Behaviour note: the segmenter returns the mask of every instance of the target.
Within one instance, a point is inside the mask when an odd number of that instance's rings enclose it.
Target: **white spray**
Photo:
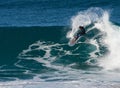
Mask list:
[[[119,41],[120,37],[120,29],[119,31],[120,27],[117,26],[112,24],[109,20],[109,16],[108,12],[104,12],[103,19],[103,20],[99,25],[101,25],[101,28],[99,28],[100,30],[105,32],[106,34],[106,36],[103,41],[104,41],[105,44],[107,44],[109,50],[109,54],[108,54],[104,57],[100,59],[102,60],[99,60],[99,65],[103,67],[104,67],[105,70],[111,70],[120,69],[120,49],[119,47],[120,43],[120,39]],[[96,25],[97,28],[99,26],[97,25]]]
[[[102,13],[103,10],[99,8],[91,8],[86,11],[79,12],[75,17],[74,15],[71,19],[72,25],[72,30],[68,32],[67,37],[68,38],[73,38],[74,33],[77,31],[79,26],[86,26],[92,23],[97,22],[98,22],[101,17],[103,12]],[[100,9],[100,13],[96,13],[99,11]]]
[[[109,51],[110,52],[106,55],[102,57],[98,58],[97,57],[98,65],[102,67],[106,70],[111,70],[120,69],[120,47],[119,49],[120,41],[120,27],[117,26],[112,24],[109,20],[109,15],[108,11],[105,11],[100,8],[91,8],[85,11],[79,12],[76,16],[72,17],[72,31],[68,32],[67,37],[69,38],[73,38],[74,33],[78,30],[77,29],[80,25],[85,26],[92,24],[94,24],[94,27],[92,28],[96,28],[102,32],[105,33],[105,36],[101,38],[102,42],[106,45]],[[99,46],[97,43],[97,47]],[[96,45],[95,43],[94,45]]]

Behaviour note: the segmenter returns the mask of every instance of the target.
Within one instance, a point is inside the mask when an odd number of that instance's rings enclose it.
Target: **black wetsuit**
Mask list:
[[[81,36],[85,34],[85,29],[82,27],[83,28],[79,29],[76,35],[76,40]]]

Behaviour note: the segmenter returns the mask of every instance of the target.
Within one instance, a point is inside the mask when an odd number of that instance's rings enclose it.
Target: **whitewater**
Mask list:
[[[114,24],[109,20],[110,12],[109,10],[103,10],[100,8],[91,8],[86,11],[79,12],[78,14],[71,19],[72,21],[72,26],[71,24],[72,30],[73,31],[69,31],[67,35],[67,38],[73,38],[74,33],[75,33],[80,25],[85,27],[86,26],[91,25],[89,24],[93,24],[93,26],[92,27],[87,29],[87,32],[91,30],[96,28],[97,29],[101,32],[97,34],[91,39],[90,38],[90,43],[94,44],[97,48],[95,52],[94,50],[94,53],[100,51],[99,46],[100,48],[100,44],[105,46],[108,50],[108,51],[105,55],[101,57],[96,55],[97,56],[93,56],[91,57],[96,57],[97,59],[98,65],[104,68],[104,70],[114,70],[118,69],[119,71],[120,67],[119,65],[120,63],[120,54],[119,56],[120,51],[119,47],[120,41],[119,42],[120,34],[120,27]],[[99,42],[96,41],[98,41],[95,37],[99,36],[97,35],[102,35],[100,39],[99,38]]]

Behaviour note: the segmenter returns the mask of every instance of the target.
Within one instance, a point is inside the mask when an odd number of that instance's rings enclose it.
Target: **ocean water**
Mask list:
[[[120,54],[119,56],[120,51],[119,47],[120,43],[119,38],[120,40],[120,6],[119,8],[120,0],[92,0],[94,1],[86,0],[75,0],[77,1],[69,0],[63,0],[65,1],[57,0],[0,0],[0,88],[61,88],[120,88]],[[79,25],[85,26],[86,34],[81,37],[77,44],[73,46],[69,46],[69,41],[73,36],[77,29]]]

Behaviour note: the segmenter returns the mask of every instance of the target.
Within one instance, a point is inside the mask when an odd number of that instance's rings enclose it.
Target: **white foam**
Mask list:
[[[69,66],[64,67],[64,65],[54,64],[51,63],[53,62],[57,59],[61,57],[63,55],[53,56],[51,55],[51,51],[53,47],[57,50],[61,51],[64,51],[64,55],[70,54],[70,51],[64,50],[62,49],[64,48],[60,46],[65,45],[67,44],[62,44],[50,42],[38,41],[30,45],[28,49],[24,50],[19,55],[20,60],[22,56],[23,57],[24,56],[28,56],[23,58],[22,59],[31,59],[41,63],[43,63],[44,66],[54,69],[62,71],[67,71],[72,68],[69,68]],[[45,55],[43,57],[39,56],[35,57],[31,57],[31,54],[30,56],[25,53],[30,52],[34,50],[39,50],[37,51],[41,50],[45,51]],[[22,66],[18,64],[19,62],[14,65],[17,65],[15,66],[21,67],[22,67]],[[32,46],[39,46],[37,48],[33,49],[30,47],[34,47]]]
[[[104,40],[104,43],[107,44],[109,51],[109,53],[104,57],[100,60],[99,65],[103,67],[103,68],[107,70],[111,70],[120,69],[120,48],[119,47],[120,43],[119,38],[120,40],[120,29],[119,31],[120,27],[117,26],[112,24],[109,20],[109,13],[107,12],[105,12],[103,18],[103,22],[100,24],[98,25],[101,25],[101,28],[98,28],[106,33],[106,35],[103,40]],[[97,25],[96,27],[98,27]]]
[[[28,80],[30,81],[19,81],[21,80],[17,81],[9,82],[0,83],[0,88],[90,88],[88,87],[93,88],[119,88],[120,87],[119,83],[114,83],[110,82],[112,83],[106,82],[102,82],[104,81],[98,82],[97,80],[93,79],[85,79],[87,80],[82,81],[84,80],[78,81],[70,81],[56,82],[47,82],[33,81],[35,82]]]

